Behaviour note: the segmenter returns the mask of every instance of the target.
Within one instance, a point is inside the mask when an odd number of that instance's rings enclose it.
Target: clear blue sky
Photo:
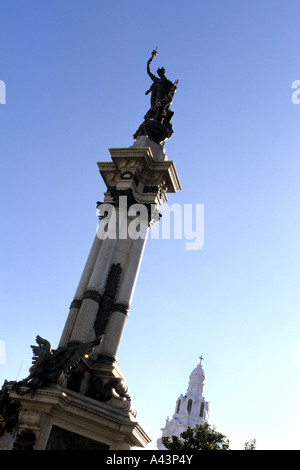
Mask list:
[[[26,377],[31,363],[31,348],[37,334],[47,338],[56,348],[96,229],[96,201],[102,200],[105,189],[95,162],[110,160],[108,148],[132,146],[132,137],[148,108],[146,63],[153,48],[159,48],[154,67],[164,66],[171,80],[180,79],[173,105],[174,136],[166,145],[168,159],[174,160],[183,190],[169,197],[169,204],[205,204],[205,240],[203,250],[187,252],[184,240],[148,240],[130,313],[119,352],[118,365],[125,377],[140,421],[155,443],[167,417],[173,414],[177,397],[186,391],[189,375],[202,353],[207,377],[206,399],[211,402],[210,423],[230,439],[232,448],[242,449],[245,441],[256,437],[258,449],[300,449],[300,327],[299,320],[300,298],[300,197],[299,193],[300,151],[300,106],[292,103],[292,81],[300,79],[299,26],[300,4],[295,0],[189,0],[185,1],[81,0],[0,0],[0,79],[6,83],[6,105],[0,105],[1,207],[1,318],[0,341],[6,345],[6,362],[0,365],[0,381]]]

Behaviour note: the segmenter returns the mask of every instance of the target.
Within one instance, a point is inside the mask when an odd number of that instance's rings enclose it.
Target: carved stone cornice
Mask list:
[[[150,147],[131,147],[127,148],[121,148],[109,149],[111,154],[112,162],[98,162],[97,164],[101,175],[108,189],[114,187],[119,191],[124,191],[130,189],[137,203],[156,203],[161,204],[167,201],[166,193],[174,193],[181,189],[181,187],[173,161],[155,161]],[[105,203],[111,201],[110,192],[106,193]],[[147,190],[151,187],[151,191]],[[157,187],[157,191],[153,190]]]

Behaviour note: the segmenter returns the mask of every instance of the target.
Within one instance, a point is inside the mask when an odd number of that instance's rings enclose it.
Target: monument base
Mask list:
[[[150,139],[149,137],[145,135],[146,136],[139,136],[135,141],[132,147],[141,148],[150,148],[153,156],[153,160],[156,162],[164,161],[168,160],[165,149],[163,144],[159,144]]]
[[[144,447],[152,441],[136,420],[136,413],[131,406],[131,402],[128,396],[122,397],[115,394],[104,402],[71,390],[58,384],[54,384],[37,390],[30,395],[27,387],[21,387],[17,391],[13,389],[13,382],[5,385],[5,391],[2,387],[2,410],[0,424],[0,450],[129,450],[133,447]],[[107,380],[113,376],[106,371]],[[114,376],[121,374],[117,371]]]

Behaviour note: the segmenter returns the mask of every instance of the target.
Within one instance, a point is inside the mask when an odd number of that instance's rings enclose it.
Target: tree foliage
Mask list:
[[[213,429],[211,427],[207,422],[202,425],[197,425],[193,428],[189,427],[183,432],[180,434],[180,438],[174,435],[170,437],[164,435],[161,439],[162,443],[167,450],[230,450],[229,446],[230,442],[227,437]],[[256,439],[252,439],[244,444],[244,450],[256,450]]]
[[[189,427],[181,433],[180,438],[174,435],[171,437],[165,436],[161,439],[163,444],[167,450],[229,450],[230,441],[222,434],[211,428],[211,427],[207,422],[202,425],[197,425],[193,428]]]
[[[244,450],[256,450],[256,439],[251,439],[250,441],[245,443]]]

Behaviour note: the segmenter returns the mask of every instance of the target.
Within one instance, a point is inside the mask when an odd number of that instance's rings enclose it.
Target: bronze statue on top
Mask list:
[[[144,121],[136,132],[133,137],[136,139],[140,136],[147,135],[152,140],[162,145],[173,133],[172,125],[170,121],[174,113],[170,109],[173,99],[175,93],[177,88],[178,80],[173,83],[167,79],[164,67],[157,69],[158,78],[150,70],[150,65],[154,57],[158,54],[156,50],[152,50],[151,58],[147,62],[147,72],[153,82],[150,88],[146,91],[146,95],[151,94],[150,108],[144,117]]]

